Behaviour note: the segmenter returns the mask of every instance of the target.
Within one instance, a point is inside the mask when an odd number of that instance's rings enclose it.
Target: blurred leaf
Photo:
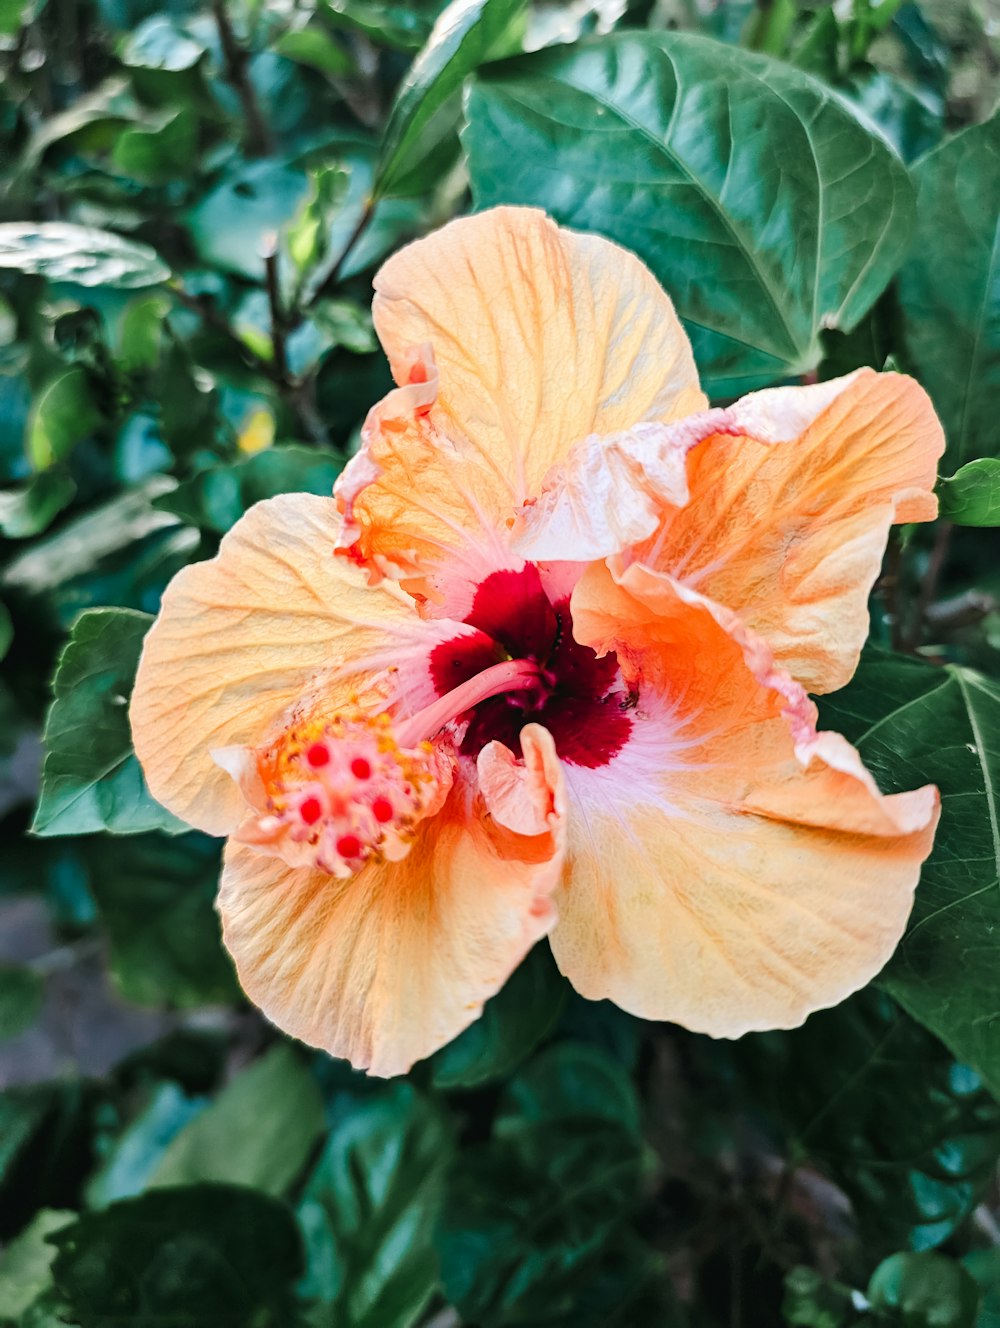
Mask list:
[[[517,26],[526,9],[525,0],[453,0],[439,15],[427,45],[422,49],[399,88],[383,134],[380,157],[375,174],[373,197],[392,195],[405,175],[412,177],[414,158],[426,158],[444,135],[457,124],[460,108],[455,98],[465,78],[484,62],[516,51],[520,34]],[[450,105],[450,111],[443,119],[438,115]]]
[[[133,373],[154,368],[160,357],[164,320],[171,308],[170,299],[163,293],[142,294],[131,301],[123,311],[118,334],[117,359],[123,370]]]
[[[923,159],[913,171],[918,186],[917,225],[909,258],[900,275],[899,289],[906,343],[921,379],[931,395],[944,424],[948,442],[944,466],[954,470],[982,456],[1000,457],[1000,425],[994,403],[1000,390],[1000,112],[986,123],[964,130]]]
[[[171,273],[151,248],[112,233],[64,222],[11,222],[0,224],[0,268],[11,268],[43,276],[52,282],[70,282],[86,287],[103,286],[125,289],[156,285],[166,280]]]
[[[175,1136],[206,1107],[205,1099],[188,1097],[175,1083],[159,1083],[142,1111],[124,1129],[97,1171],[86,1185],[87,1206],[100,1208],[122,1199],[135,1196],[145,1189],[166,1148]]]
[[[55,518],[73,499],[76,493],[76,484],[66,471],[54,468],[41,471],[25,488],[0,493],[0,532],[7,539],[22,539],[32,537],[47,529]]]
[[[569,48],[552,48],[480,71],[468,97],[465,139],[477,207],[509,203],[545,206],[560,222],[607,236],[634,251],[652,267],[685,320],[708,392],[725,397],[815,367],[821,358],[820,329],[853,327],[885,286],[904,254],[913,213],[912,192],[905,170],[885,144],[868,133],[821,85],[792,67],[686,33],[618,33]]]
[[[42,0],[0,0],[0,34],[15,36],[20,29],[32,21],[41,7]]]
[[[480,1018],[436,1054],[431,1062],[432,1082],[440,1089],[471,1088],[503,1078],[532,1053],[551,1030],[562,1008],[567,993],[567,984],[556,968],[548,946],[537,945],[508,980],[499,993],[487,1002]]]
[[[0,1320],[17,1320],[51,1284],[50,1267],[55,1255],[54,1247],[47,1241],[47,1237],[66,1226],[76,1218],[76,1213],[65,1210],[41,1209],[29,1225],[0,1255]]]
[[[53,378],[38,395],[33,405],[27,440],[27,451],[35,470],[43,470],[66,457],[75,445],[89,435],[101,421],[101,415],[95,404],[88,374],[82,366],[74,365]]]
[[[32,969],[21,965],[0,963],[0,1039],[14,1036],[29,1027],[34,1021],[41,1007],[44,990],[43,978]]]
[[[792,1328],[862,1328],[863,1321],[860,1317],[860,1308],[852,1289],[839,1283],[832,1283],[811,1267],[798,1266],[790,1270],[785,1277],[782,1311],[784,1322]]]
[[[156,124],[127,128],[122,131],[115,144],[112,156],[115,167],[124,175],[152,184],[158,184],[189,175],[197,152],[198,136],[196,115],[189,107],[165,111]]]
[[[982,527],[1000,526],[1000,459],[984,458],[966,464],[950,477],[940,480],[937,489],[940,502],[940,516],[960,525]]]
[[[193,832],[172,839],[156,834],[131,837],[104,844],[94,856],[90,885],[110,941],[110,970],[123,997],[137,1004],[181,1008],[235,1000],[240,995],[230,962],[222,946],[219,923],[213,907],[220,867],[218,842]]]
[[[427,38],[438,12],[445,7],[446,0],[413,0],[409,3],[401,3],[397,0],[320,0],[320,9],[327,21],[335,26],[362,33],[379,45],[385,45],[401,50],[414,50],[420,47]]]
[[[133,833],[156,828],[177,831],[183,824],[150,798],[132,748],[127,709],[144,635],[152,621],[148,615],[121,609],[94,609],[81,615],[61,656],[53,684],[54,699],[47,718],[43,742],[46,750],[39,803],[32,829],[37,835],[80,834],[106,829],[119,833]]]
[[[160,407],[160,425],[163,437],[176,457],[188,458],[201,449],[214,449],[219,429],[218,396],[211,381],[198,371],[188,346],[172,336],[162,355],[157,384]]]
[[[156,1187],[181,1185],[196,1181],[219,1181],[246,1185],[276,1196],[285,1193],[301,1172],[324,1128],[324,1116],[319,1091],[298,1053],[288,1044],[277,1045],[232,1080],[212,1103],[173,1138],[150,1177],[150,1185]]]
[[[868,1285],[867,1296],[873,1308],[887,1320],[904,1328],[974,1328],[979,1304],[979,1291],[971,1275],[956,1261],[938,1253],[897,1253],[884,1260],[874,1272]]]
[[[257,161],[245,164],[232,171],[187,214],[187,222],[197,254],[206,264],[256,280],[262,280],[264,272],[262,246],[265,235],[278,230],[291,221],[307,193],[309,182],[305,173],[273,161]]]
[[[298,1212],[308,1251],[308,1272],[300,1291],[317,1305],[315,1324],[335,1322],[339,1328],[406,1328],[415,1323],[438,1283],[438,1266],[431,1238],[441,1204],[443,1179],[451,1145],[439,1115],[409,1084],[398,1083],[364,1100],[334,1128],[304,1190]]]
[[[977,1068],[995,1094],[1000,1094],[1000,1022],[987,1015],[998,1007],[1000,983],[993,947],[983,939],[1000,933],[1000,837],[997,817],[1000,789],[1000,685],[957,665],[942,667],[871,651],[864,658],[850,685],[823,701],[823,721],[852,740],[882,788],[892,793],[933,781],[941,790],[942,814],[932,855],[924,865],[907,933],[880,979],[907,1011],[937,1034],[959,1059]]]
[[[888,138],[903,160],[909,163],[936,146],[942,136],[944,128],[944,100],[928,91],[911,87],[880,69],[866,69],[852,74],[845,83],[838,83],[838,87]]]
[[[0,661],[4,658],[14,638],[14,631],[13,622],[9,611],[4,603],[0,602]]]
[[[354,70],[354,62],[346,50],[319,26],[309,26],[300,30],[285,32],[275,44],[273,49],[277,54],[316,69],[323,73],[336,76],[350,75]]]
[[[329,497],[342,463],[334,453],[294,444],[267,448],[243,459],[210,467],[178,485],[176,489],[154,500],[154,505],[161,510],[171,512],[186,522],[223,535],[256,502],[287,492],[306,492]]]
[[[151,1192],[139,1198],[122,1201],[101,1212],[86,1214],[51,1237],[58,1251],[51,1271],[73,1319],[82,1328],[122,1328],[122,1324],[154,1324],[159,1328],[282,1328],[293,1323],[292,1285],[301,1268],[301,1249],[292,1217],[287,1207],[260,1193],[229,1185],[199,1185]]]
[[[156,15],[136,27],[123,42],[120,53],[121,61],[128,66],[177,72],[189,69],[196,65],[206,53],[207,48],[174,20],[164,15]]]

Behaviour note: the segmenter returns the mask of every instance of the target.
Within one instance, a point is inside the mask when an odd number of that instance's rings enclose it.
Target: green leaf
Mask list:
[[[197,1181],[222,1181],[246,1185],[273,1195],[283,1195],[298,1176],[325,1126],[320,1092],[298,1053],[290,1046],[281,1043],[232,1080],[209,1108],[197,1116],[171,1140],[148,1182],[153,1187],[181,1185]]]
[[[179,72],[194,68],[206,53],[206,47],[172,19],[162,15],[155,15],[136,27],[123,42],[120,53],[121,62],[129,67]]]
[[[1000,457],[1000,422],[994,405],[1000,390],[1000,112],[991,119],[957,134],[922,160],[913,171],[918,186],[917,221],[911,252],[900,276],[899,290],[905,339],[920,378],[929,391],[944,424],[948,442],[944,465],[954,470],[982,456]]]
[[[830,1282],[813,1268],[799,1266],[790,1270],[785,1276],[782,1312],[784,1322],[792,1328],[862,1328],[863,1321],[858,1317],[858,1308],[852,1289],[839,1283]]]
[[[391,0],[320,0],[320,10],[331,25],[361,33],[378,44],[392,47],[399,50],[414,50],[420,47],[429,34],[436,15],[443,6],[439,0],[411,0],[410,4]]]
[[[126,1126],[86,1187],[87,1206],[100,1208],[122,1199],[136,1196],[145,1189],[165,1150],[175,1136],[207,1106],[204,1098],[189,1098],[176,1084],[168,1082],[158,1085],[142,1111]]]
[[[937,488],[941,516],[959,525],[979,527],[992,527],[1000,525],[1000,459],[984,458],[967,463],[953,475],[940,481]]]
[[[5,657],[14,639],[14,627],[10,612],[4,603],[0,602],[0,661]]]
[[[967,1270],[954,1260],[937,1253],[897,1253],[884,1260],[872,1275],[867,1291],[867,1297],[873,1308],[887,1319],[903,1328],[974,1328],[980,1299],[977,1285]]]
[[[220,867],[218,841],[191,832],[172,839],[159,834],[131,836],[105,845],[94,858],[90,886],[110,942],[110,969],[116,985],[126,999],[137,1004],[182,1008],[236,1000],[239,994],[232,967],[221,943],[219,922],[213,907]]]
[[[431,1064],[433,1085],[442,1089],[476,1087],[506,1077],[519,1063],[530,1055],[551,1030],[562,1008],[568,987],[556,968],[548,947],[540,945],[534,948],[497,995],[487,1002],[480,1018],[434,1056]]]
[[[34,404],[29,423],[27,439],[28,455],[35,470],[44,470],[67,456],[74,446],[88,436],[101,421],[101,415],[94,401],[88,373],[81,365],[74,365],[53,378],[40,392]]]
[[[150,247],[105,231],[64,222],[13,222],[0,224],[0,268],[10,268],[42,276],[53,282],[69,282],[86,287],[103,286],[120,289],[137,288],[161,283],[170,276],[170,271]]]
[[[450,1153],[450,1142],[438,1113],[408,1084],[400,1083],[359,1102],[331,1133],[325,1148],[306,1185],[298,1211],[308,1250],[308,1272],[300,1292],[319,1306],[328,1308],[339,1328],[406,1328],[416,1322],[435,1289],[439,1275],[432,1234],[441,1206],[444,1173]],[[332,1322],[322,1311],[315,1320],[318,1324]]]
[[[380,158],[376,170],[373,192],[375,198],[394,194],[404,177],[413,175],[414,160],[427,157],[457,122],[460,110],[456,97],[465,78],[485,62],[516,51],[520,25],[525,9],[525,0],[454,0],[441,12],[426,46],[420,52],[398,91],[383,134]]]
[[[355,64],[348,52],[320,27],[312,25],[302,29],[284,33],[274,45],[273,49],[279,55],[316,69],[323,73],[336,76],[350,75],[355,70]]]
[[[50,1285],[50,1267],[56,1253],[47,1238],[73,1221],[77,1215],[72,1211],[41,1209],[30,1224],[0,1255],[0,1317],[14,1319],[23,1314]]]
[[[134,373],[154,368],[160,359],[164,320],[172,307],[168,297],[160,292],[140,295],[132,300],[123,311],[118,333],[116,358],[124,371]]]
[[[830,326],[850,330],[871,306],[903,258],[913,215],[912,189],[904,168],[885,143],[868,132],[823,85],[790,66],[690,34],[618,32],[596,41],[549,49],[480,71],[469,93],[464,138],[477,207],[508,203],[543,205],[562,223],[606,235],[643,257],[671,296],[687,326],[708,392],[724,397],[814,368],[821,358],[820,331]]]
[[[157,123],[147,126],[137,126],[124,129],[116,141],[112,155],[115,167],[124,175],[149,184],[160,184],[188,175],[197,152],[198,132],[196,116],[190,106],[164,112]]]
[[[155,500],[154,505],[161,510],[174,513],[184,521],[219,534],[225,533],[256,502],[287,492],[306,492],[328,497],[343,463],[333,453],[298,445],[286,445],[269,448],[243,459],[210,467]]]
[[[79,616],[59,661],[53,685],[54,700],[48,714],[43,740],[45,749],[41,794],[32,830],[41,835],[82,834],[104,829],[119,833],[135,833],[151,829],[180,830],[183,824],[150,798],[132,746],[127,710],[143,639],[152,619],[146,614],[120,609],[93,609]]]
[[[76,493],[76,484],[67,472],[53,468],[41,472],[23,489],[0,492],[0,532],[7,539],[22,539],[32,537],[47,529],[59,512],[69,505]]]
[[[623,1075],[619,1063],[597,1047],[569,1041],[546,1049],[515,1077],[506,1088],[496,1123],[497,1132],[502,1135],[520,1127],[526,1122],[557,1121],[568,1118],[588,1118],[611,1121],[633,1135],[638,1133],[639,1109],[631,1077]]]
[[[36,1018],[41,1006],[44,990],[44,982],[39,974],[26,966],[1,963],[0,968],[0,1039],[14,1036],[30,1026]]]
[[[937,1034],[959,1059],[977,1068],[995,1094],[1000,1095],[1000,1022],[988,1014],[1000,1007],[1000,974],[993,950],[983,939],[1000,932],[1000,685],[972,671],[955,666],[940,667],[869,651],[849,686],[823,701],[823,721],[853,741],[882,788],[892,792],[936,782],[942,795],[942,813],[933,853],[924,866],[906,936],[880,979],[907,1011]]]
[[[179,1328],[281,1328],[294,1322],[292,1286],[301,1269],[301,1249],[291,1212],[282,1204],[262,1194],[234,1186],[200,1185],[153,1192],[83,1216],[50,1237],[58,1250],[51,1270],[73,1321],[83,1328],[123,1328],[124,1324]]]

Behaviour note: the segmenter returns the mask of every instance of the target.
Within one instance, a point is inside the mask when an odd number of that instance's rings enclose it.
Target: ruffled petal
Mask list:
[[[550,930],[556,918],[551,898],[562,867],[564,828],[559,787],[548,788],[550,815],[542,834],[521,835],[491,821],[468,784],[456,787],[439,815],[424,827],[407,858],[399,862],[368,866],[346,882],[314,870],[292,868],[242,845],[229,843],[219,897],[224,937],[246,994],[284,1031],[378,1076],[398,1075],[446,1043],[480,1015],[484,1001],[497,992],[533,944]]]
[[[505,529],[516,508],[539,491],[542,477],[579,440],[592,433],[610,434],[644,421],[668,422],[704,408],[690,346],[668,297],[638,258],[603,238],[562,230],[536,209],[500,208],[453,222],[394,255],[375,277],[374,321],[400,388],[368,418],[360,459],[350,467],[337,491],[352,514],[346,544],[378,573],[436,560],[435,542],[452,545],[455,525],[477,533]],[[417,400],[401,395],[415,386],[425,394]]]
[[[362,572],[332,555],[341,523],[332,499],[292,493],[254,505],[223,540],[216,558],[184,568],[166,589],[159,616],[145,639],[130,711],[135,748],[152,794],[179,817],[211,834],[232,832],[245,812],[245,800],[233,778],[215,760],[212,753],[232,747],[263,747],[294,706],[321,706],[331,714],[352,693],[369,685],[363,674],[411,666],[409,697],[416,706],[433,696],[426,660],[435,641],[469,629],[421,622],[408,598],[393,586],[370,589]]]
[[[853,675],[868,629],[867,599],[878,575],[891,523],[933,520],[938,510],[933,488],[945,437],[928,397],[916,382],[903,376],[863,370],[844,379],[804,389],[784,388],[750,395],[726,412],[726,426],[691,451],[688,460],[689,501],[685,507],[664,507],[658,531],[631,551],[628,557],[664,571],[738,613],[751,628],[767,639],[779,664],[814,693],[832,692]]]
[[[570,831],[565,880],[557,896],[560,921],[550,940],[560,967],[584,996],[609,999],[641,1017],[670,1020],[711,1035],[733,1037],[755,1029],[798,1026],[811,1011],[833,1005],[870,980],[888,959],[904,931],[921,865],[930,850],[938,813],[936,789],[883,797],[853,749],[839,735],[815,733],[815,711],[805,694],[774,662],[765,644],[726,612],[667,578],[636,565],[615,575],[599,565],[588,570],[573,595],[575,635],[598,649],[615,649],[639,695],[633,728],[645,753],[641,763],[627,749],[601,772],[567,771]]]

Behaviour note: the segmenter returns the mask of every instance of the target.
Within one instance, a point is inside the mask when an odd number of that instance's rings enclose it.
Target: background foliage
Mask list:
[[[0,1241],[0,1325],[90,1328],[776,1328],[996,1328],[1000,1323],[1000,1227],[997,1219],[1000,1094],[1000,268],[1000,20],[974,0],[566,0],[412,0],[0,0],[0,713]],[[896,538],[872,603],[873,642],[853,683],[823,706],[889,789],[936,781],[944,794],[943,824],[906,939],[876,986],[797,1029],[720,1044],[577,999],[540,946],[467,1033],[400,1082],[373,1082],[276,1034],[240,998],[212,910],[219,845],[182,827],[148,797],[129,743],[126,706],[143,635],[171,574],[206,555],[250,503],[285,490],[329,492],[367,408],[390,384],[367,313],[371,270],[392,248],[472,206],[539,203],[562,222],[608,235],[640,253],[675,298],[712,396],[894,363],[926,384],[948,430],[940,523]]]

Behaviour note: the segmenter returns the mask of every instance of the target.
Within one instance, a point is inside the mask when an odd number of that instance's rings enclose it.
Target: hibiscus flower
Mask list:
[[[537,210],[503,208],[455,221],[394,255],[375,277],[374,321],[398,386],[368,414],[361,448],[328,498],[293,493],[257,504],[232,528],[214,559],[184,569],[169,586],[144,648],[131,710],[135,747],[154,797],[193,826],[228,838],[219,901],[225,939],[247,994],[284,1031],[381,1076],[402,1072],[467,1027],[534,944],[547,935],[559,967],[581,995],[719,1037],[794,1025],[868,982],[901,938],[939,812],[935,788],[883,797],[855,750],[838,734],[817,731],[812,693],[832,691],[852,677],[868,627],[866,606],[892,522],[931,520],[942,431],[924,391],[909,378],[864,370],[828,383],[755,392],[725,409],[709,409],[673,305],[640,260],[604,239],[559,228]]]

